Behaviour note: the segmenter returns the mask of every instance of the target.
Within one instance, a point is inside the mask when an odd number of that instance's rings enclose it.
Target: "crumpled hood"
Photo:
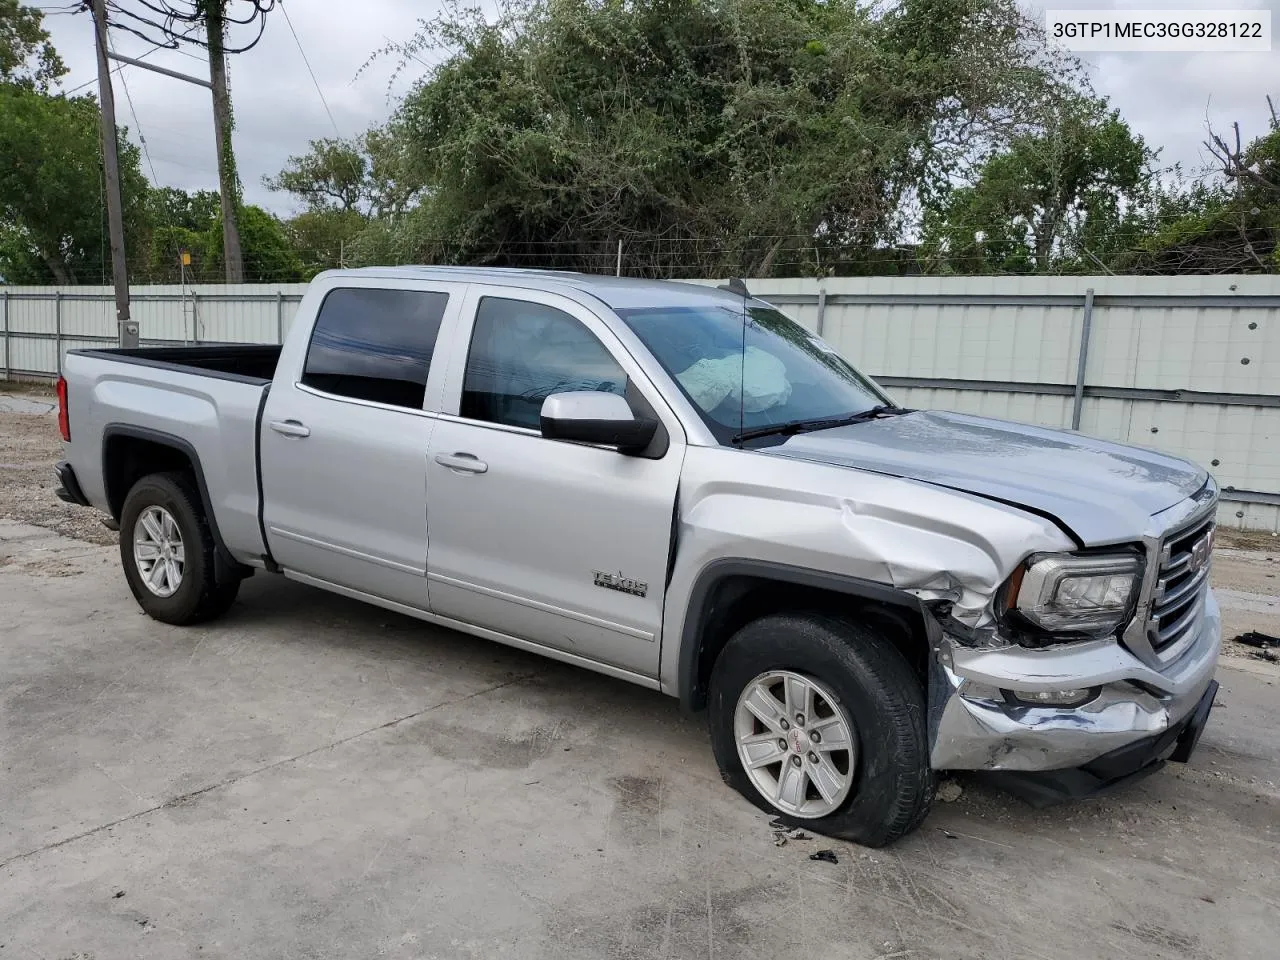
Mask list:
[[[1088,546],[1139,539],[1152,516],[1201,490],[1209,474],[1193,463],[1157,452],[1025,424],[937,411],[916,412],[795,436],[784,443],[760,450],[767,454],[840,465],[932,483],[1012,503],[1055,517]]]

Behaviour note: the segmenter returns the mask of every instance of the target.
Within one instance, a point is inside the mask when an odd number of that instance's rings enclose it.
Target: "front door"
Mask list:
[[[468,335],[465,319],[456,342],[469,344],[464,367],[449,371],[441,416],[433,431],[427,466],[431,536],[427,560],[433,612],[648,677],[657,676],[659,633],[684,437],[679,425],[637,366],[597,316],[571,300],[542,292],[472,286],[463,314],[474,318]],[[643,456],[625,456],[610,448],[544,439],[538,428],[541,403],[551,392],[599,390],[626,395],[636,410],[656,412],[663,424],[658,442]]]
[[[261,463],[266,534],[273,557],[284,569],[426,610],[429,606],[425,570],[427,546],[425,467],[434,419],[423,410],[428,381],[440,379],[442,370],[431,376],[435,343],[446,314],[459,308],[463,286],[448,285],[405,290],[349,285],[326,292],[304,358],[281,358],[302,368],[298,383],[274,386],[268,396],[261,427]]]

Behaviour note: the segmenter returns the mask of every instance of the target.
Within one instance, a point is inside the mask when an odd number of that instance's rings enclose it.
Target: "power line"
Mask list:
[[[299,37],[290,17],[284,0],[279,0],[279,6],[294,39],[302,59],[337,137],[341,141],[342,133],[338,126],[300,41]],[[359,181],[363,176],[363,171],[357,168],[356,161],[352,160],[352,171]]]
[[[166,39],[160,44],[175,49],[183,42],[208,49],[210,44],[208,35],[203,39],[191,35],[197,26],[205,25],[210,16],[209,11],[200,0],[188,0],[187,7],[176,6],[169,0],[160,0],[160,7],[148,0],[139,0],[140,6],[149,13],[140,13],[123,5],[117,0],[104,0],[109,10],[133,21],[141,26],[133,27],[116,18],[112,24],[117,28],[132,33],[150,42],[155,42],[147,31],[158,31]],[[244,46],[227,46],[224,37],[219,46],[227,53],[243,53],[257,45],[265,31],[265,17],[274,7],[277,0],[244,0],[253,7],[243,20],[228,11],[232,0],[222,0],[217,18],[224,24],[251,25],[257,23],[257,34]],[[179,31],[177,24],[190,24],[189,30]]]
[[[342,135],[338,126],[300,41],[284,2],[280,0],[280,7],[308,72],[336,134],[341,139]]]
[[[120,79],[133,120],[138,133],[140,144],[152,176],[152,182],[155,186],[159,186],[159,179],[155,170],[145,136],[142,129],[125,77],[122,73]],[[114,46],[111,42],[108,33],[108,47],[114,51]]]
[[[80,84],[67,90],[63,91],[63,95],[68,97],[85,88],[93,85],[98,82],[96,76],[95,78]],[[158,45],[134,58],[141,60],[153,54],[158,50],[165,49],[169,49]],[[117,74],[125,68],[126,64],[120,64],[110,71],[111,74]]]
[[[207,66],[207,59],[191,53],[178,47],[169,46],[164,44],[156,44],[133,59],[143,60],[160,50],[164,50],[179,53]],[[97,83],[97,79],[95,78],[78,85],[63,92],[65,96],[70,96],[83,89]],[[111,69],[111,74],[118,74],[126,68],[127,64],[119,64]],[[194,26],[183,34],[184,37],[196,29]],[[76,10],[67,12],[80,12]]]

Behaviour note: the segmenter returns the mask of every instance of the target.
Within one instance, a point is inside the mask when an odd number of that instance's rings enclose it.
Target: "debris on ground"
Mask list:
[[[954,802],[960,799],[963,793],[963,789],[957,781],[953,780],[945,780],[938,787],[936,795],[938,800],[945,803],[949,803]]]
[[[113,898],[116,899],[122,898],[126,895],[124,890],[118,890],[113,894]]]
[[[939,828],[940,832],[948,839],[958,839],[958,835],[947,830],[943,828]]]
[[[775,828],[773,831],[774,845],[779,847],[784,846],[790,840],[798,841],[812,839],[802,829],[782,824],[780,818],[770,822],[770,826]]]
[[[1232,639],[1236,642],[1266,650],[1273,648],[1280,648],[1280,637],[1269,635],[1256,630],[1243,633]]]
[[[817,851],[808,858],[813,861],[819,861],[828,862],[834,864],[838,864],[838,858],[835,852],[829,848]]]
[[[1276,651],[1265,648],[1251,654],[1251,658],[1273,663],[1280,663],[1280,655]]]

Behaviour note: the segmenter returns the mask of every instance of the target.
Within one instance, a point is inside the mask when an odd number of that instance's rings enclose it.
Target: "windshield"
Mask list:
[[[748,305],[745,338],[743,309],[711,304],[685,307],[625,308],[616,311],[689,398],[719,442],[726,443],[741,432],[790,422],[856,414],[890,402],[877,386],[842,359],[831,347],[774,308]]]

